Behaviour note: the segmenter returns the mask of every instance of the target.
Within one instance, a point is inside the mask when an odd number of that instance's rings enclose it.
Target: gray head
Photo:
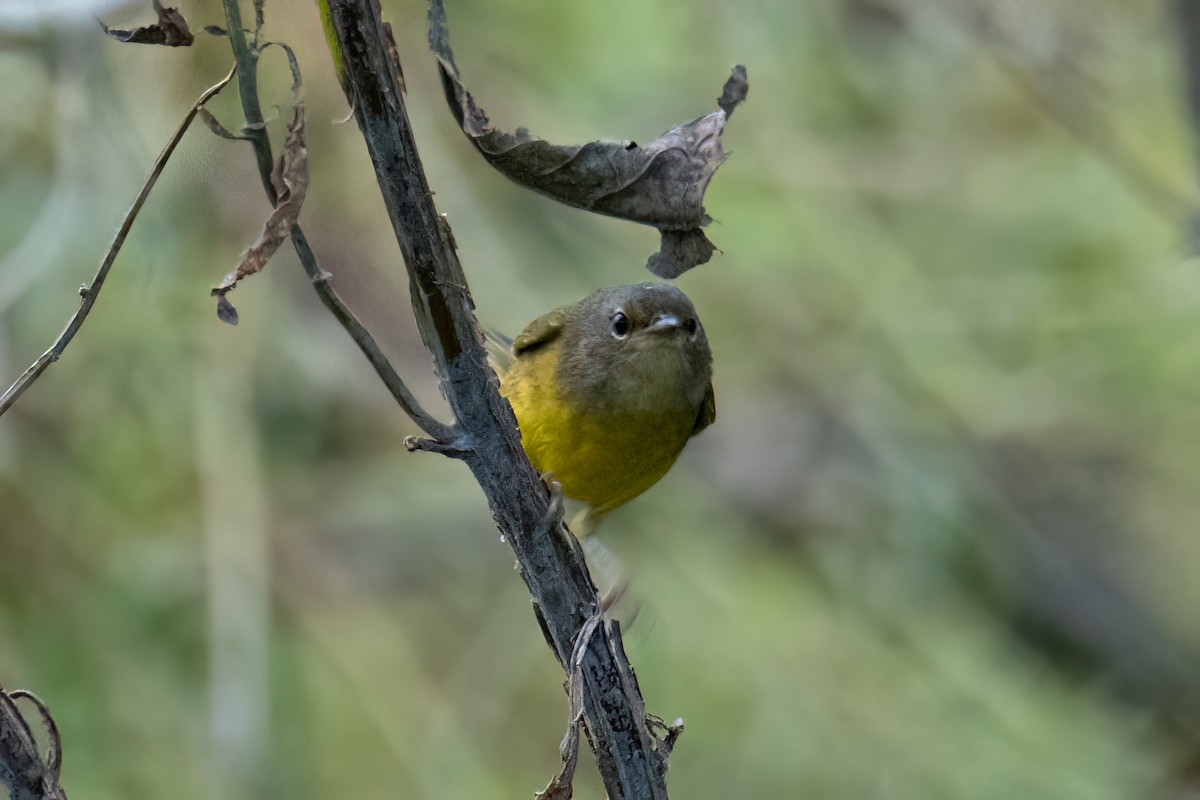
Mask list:
[[[595,402],[626,404],[633,402],[685,404],[692,408],[702,401],[710,381],[712,356],[706,336],[692,302],[676,286],[660,283],[646,283],[598,290],[564,311],[568,321],[563,328],[558,383],[573,393],[585,393]]]

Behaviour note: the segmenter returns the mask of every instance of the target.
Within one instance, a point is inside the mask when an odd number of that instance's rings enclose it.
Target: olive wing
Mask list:
[[[715,395],[711,381],[707,387],[698,415],[691,433],[691,435],[696,435],[715,421],[716,416]]]
[[[530,322],[518,336],[512,341],[512,350],[514,355],[519,357],[524,353],[542,346],[558,337],[561,333],[566,321],[566,309],[560,308],[549,312]]]

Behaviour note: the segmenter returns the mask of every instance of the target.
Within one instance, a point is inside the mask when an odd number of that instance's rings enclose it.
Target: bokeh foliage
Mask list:
[[[710,237],[725,252],[679,281],[699,307],[715,351],[718,417],[660,486],[611,518],[602,537],[634,576],[626,642],[652,712],[687,720],[669,778],[677,798],[1178,798],[1200,746],[1195,729],[1200,593],[1196,442],[1200,432],[1200,280],[1186,244],[1194,175],[1172,17],[1161,3],[1085,0],[985,3],[920,0],[563,3],[463,0],[447,8],[462,76],[498,123],[569,143],[601,137],[645,139],[708,110],[732,63],[747,64],[752,92],[725,132],[731,157],[709,188]],[[191,132],[138,223],[93,316],[67,354],[0,423],[0,682],[38,691],[62,725],[71,797],[526,797],[552,776],[566,711],[559,674],[468,471],[445,459],[403,452],[411,428],[285,252],[237,290],[240,327],[219,324],[208,295],[268,214],[249,151],[198,130]],[[115,45],[85,12],[76,20],[0,31],[0,368],[13,377],[57,335],[150,162],[191,100],[227,68],[226,42],[203,35],[189,52]],[[418,2],[390,3],[412,114],[439,207],[449,216],[483,321],[505,332],[600,285],[640,281],[656,232],[554,205],[488,172],[444,108]],[[328,62],[315,7],[267,2],[268,35],[294,45],[305,73],[312,183],[302,221],[322,263],[431,407],[440,398],[409,316],[405,282],[364,151]],[[262,66],[264,102],[281,132],[291,79],[277,51]],[[194,29],[220,21],[217,3],[182,3]],[[229,127],[238,124],[232,91],[212,106]],[[106,9],[112,25],[148,13]],[[600,797],[596,781],[581,777],[579,797]]]

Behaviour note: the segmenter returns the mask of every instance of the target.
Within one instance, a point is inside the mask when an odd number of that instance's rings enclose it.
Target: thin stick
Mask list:
[[[440,443],[449,443],[458,438],[455,428],[438,420],[423,408],[413,395],[370,333],[331,286],[332,275],[321,268],[300,226],[296,223],[291,230],[291,237],[298,257],[320,299],[358,346],[403,411],[427,434]],[[244,135],[252,144],[264,189],[273,206],[278,198],[271,178],[274,160],[258,96],[257,83],[257,64],[260,51],[248,44],[237,0],[222,0],[225,11],[228,35],[237,66],[239,81],[239,92],[245,123]],[[261,14],[261,5],[256,4],[256,14]]]
[[[236,66],[225,77],[202,93],[185,116],[168,143],[157,158],[150,174],[127,213],[91,283],[80,288],[81,301],[80,306],[54,344],[33,363],[0,397],[0,415],[7,411],[26,389],[44,373],[50,365],[59,359],[93,308],[106,278],[133,224],[149,194],[183,136],[203,106],[231,81],[236,71]]]

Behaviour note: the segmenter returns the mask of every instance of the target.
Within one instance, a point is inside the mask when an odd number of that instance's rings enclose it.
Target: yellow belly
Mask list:
[[[561,484],[565,495],[587,503],[598,514],[628,502],[652,486],[669,470],[686,443],[690,426],[662,416],[616,414],[599,417],[561,407],[552,409],[514,408],[522,431],[522,443],[532,463],[541,473],[548,473]]]
[[[679,407],[650,411],[643,409],[615,409],[600,413],[563,402],[550,386],[540,384],[531,374],[519,368],[506,375],[502,383],[502,391],[511,402],[521,430],[523,447],[535,468],[561,483],[564,495],[588,504],[596,515],[607,512],[631,500],[649,488],[667,473],[690,437],[697,412]],[[550,371],[537,370],[537,379]]]

